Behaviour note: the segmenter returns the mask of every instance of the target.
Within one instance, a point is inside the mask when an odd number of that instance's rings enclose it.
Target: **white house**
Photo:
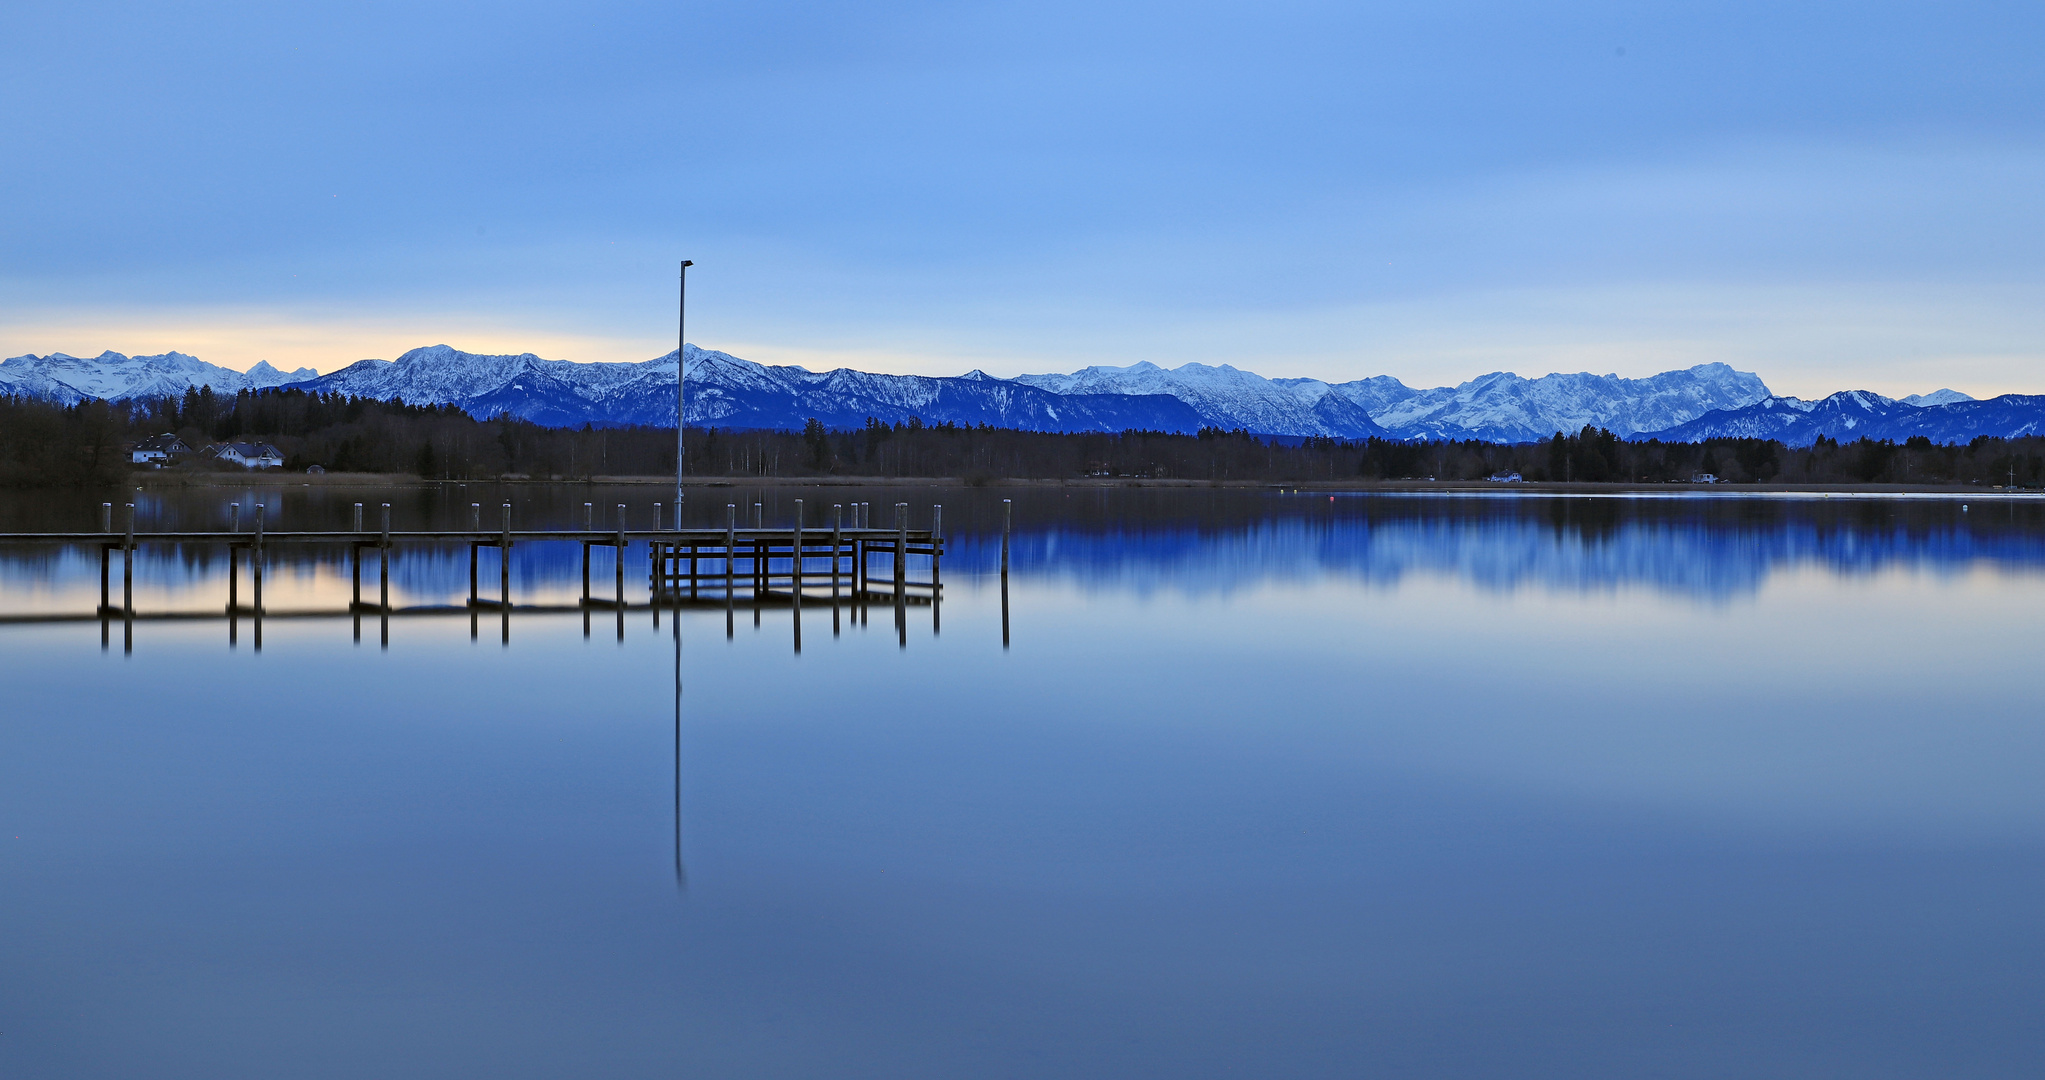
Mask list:
[[[160,467],[173,457],[190,453],[190,448],[173,434],[165,433],[139,441],[133,449],[131,459],[134,464],[148,464]]]
[[[282,467],[284,461],[282,454],[272,445],[240,442],[220,444],[213,448],[213,453],[218,459],[253,469]]]

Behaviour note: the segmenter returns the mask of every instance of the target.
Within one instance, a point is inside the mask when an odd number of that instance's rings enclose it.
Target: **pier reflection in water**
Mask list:
[[[734,633],[734,609],[743,602],[758,628],[762,607],[789,606],[795,651],[801,650],[804,599],[829,603],[835,633],[842,631],[841,603],[862,620],[875,599],[892,600],[899,644],[907,648],[910,606],[929,606],[934,634],[941,628],[942,505],[931,506],[929,529],[911,529],[909,503],[895,503],[891,529],[873,528],[870,503],[853,503],[849,525],[843,504],[832,504],[827,528],[816,525],[796,498],[788,526],[768,528],[761,503],[753,503],[753,520],[740,529],[737,504],[727,504],[723,531],[684,527],[679,507],[672,519],[654,502],[649,531],[628,526],[628,505],[619,503],[607,531],[597,529],[593,502],[584,502],[580,529],[513,530],[513,503],[503,502],[500,528],[484,531],[481,503],[471,503],[467,527],[393,530],[390,503],[380,504],[377,529],[365,529],[363,502],[356,502],[348,529],[269,530],[265,503],[255,503],[252,530],[240,530],[242,503],[229,504],[225,531],[182,529],[137,530],[137,504],[124,504],[117,529],[114,504],[102,502],[100,528],[91,532],[47,530],[0,533],[0,549],[96,549],[99,562],[99,617],[105,646],[113,619],[124,623],[124,651],[131,651],[136,619],[193,618],[195,611],[137,611],[133,578],[138,552],[168,562],[187,552],[217,550],[227,553],[226,618],[230,645],[237,642],[241,617],[253,620],[256,648],[261,649],[262,621],[273,614],[264,599],[264,573],[273,560],[317,562],[324,548],[346,548],[355,641],[360,642],[362,614],[376,614],[387,647],[389,618],[468,611],[473,640],[482,609],[499,613],[502,642],[509,643],[511,613],[565,610],[560,605],[514,603],[511,586],[513,548],[579,546],[581,592],[574,609],[582,611],[586,637],[593,607],[615,612],[621,640],[627,610],[650,609],[657,628],[660,610],[722,605],[728,634]],[[459,610],[444,604],[392,605],[390,575],[394,551],[441,548],[457,543],[468,548],[468,596]],[[610,599],[592,595],[592,566],[597,551],[609,551],[616,587]],[[643,604],[627,598],[628,552],[644,551]],[[500,584],[495,599],[480,595],[479,572],[484,550],[494,551]],[[0,622],[58,622],[81,616],[58,611],[0,612]],[[363,601],[363,552],[376,553],[377,602]],[[110,602],[112,552],[121,552],[121,604]],[[247,562],[253,603],[239,602],[240,564]],[[275,613],[304,619],[327,614],[316,607]],[[877,554],[888,570],[877,585],[871,572]]]
[[[8,693],[0,734],[1,968],[11,1068],[26,1076],[249,1075],[286,1058],[307,1075],[726,1075],[1473,1076],[1802,1075],[1814,1059],[1852,1075],[2024,1075],[2041,1054],[2038,905],[2045,902],[2045,751],[2030,660],[2045,624],[2045,520],[2029,500],[1437,498],[1192,490],[718,491],[692,527],[723,528],[723,507],[792,522],[792,502],[944,505],[943,616],[907,604],[916,647],[848,599],[723,600],[624,610],[583,608],[578,545],[515,544],[504,573],[518,599],[562,611],[470,609],[464,548],[393,549],[389,651],[348,647],[350,584],[347,549],[313,549],[270,564],[263,654],[221,648],[223,554],[137,552],[135,609],[204,618],[141,620],[132,656],[92,648],[90,622],[0,626]],[[470,504],[511,502],[534,529],[581,527],[583,502],[653,510],[630,493],[569,489],[347,494],[285,506],[286,519],[345,529],[353,501],[393,502],[394,528],[463,528]],[[16,613],[94,610],[97,551],[49,548],[0,555],[0,598]],[[137,507],[142,520],[226,515],[182,493]],[[325,604],[340,618],[277,618]]]

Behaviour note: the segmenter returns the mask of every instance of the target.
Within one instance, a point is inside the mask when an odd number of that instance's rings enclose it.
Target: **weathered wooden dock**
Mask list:
[[[290,531],[268,529],[263,504],[256,504],[252,528],[241,528],[239,504],[231,507],[229,528],[221,531],[138,531],[134,504],[127,504],[118,530],[112,503],[103,504],[103,529],[93,532],[0,534],[0,543],[98,547],[100,559],[100,605],[95,615],[134,617],[133,574],[136,552],[152,547],[222,546],[230,555],[225,612],[251,615],[263,612],[263,576],[268,554],[284,547],[346,547],[350,553],[352,611],[390,612],[389,571],[392,552],[405,546],[469,547],[469,608],[512,608],[509,555],[516,544],[573,543],[581,545],[581,605],[592,607],[727,605],[731,602],[801,604],[806,596],[881,599],[927,604],[942,594],[942,506],[932,508],[929,528],[910,528],[908,503],[896,503],[891,527],[872,526],[870,504],[833,505],[830,525],[796,524],[769,528],[761,519],[761,504],[753,504],[750,523],[740,526],[738,505],[728,504],[724,529],[630,528],[625,525],[627,506],[617,505],[612,528],[595,527],[595,506],[586,503],[584,529],[520,530],[512,527],[512,504],[502,503],[496,529],[481,527],[481,504],[473,504],[471,529],[393,530],[389,504],[381,504],[376,528],[364,527],[364,504],[356,503],[353,529]],[[607,598],[592,591],[593,554],[610,550],[615,587]],[[626,569],[639,545],[645,545],[644,593],[628,598]],[[496,552],[497,596],[483,595],[480,574],[484,551]],[[377,562],[376,600],[362,599],[362,576],[367,555]],[[910,559],[928,558],[928,581],[909,578]],[[112,563],[115,553],[121,554],[121,597],[114,603]],[[243,561],[249,569],[250,603],[244,606],[240,596]]]
[[[0,533],[0,544],[98,548],[101,592],[95,612],[0,614],[0,624],[100,620],[104,645],[109,622],[153,621],[227,617],[233,642],[241,617],[254,620],[259,648],[264,617],[296,619],[354,615],[358,641],[362,615],[379,616],[387,643],[390,617],[469,613],[473,637],[476,614],[500,612],[507,642],[511,612],[584,612],[603,610],[617,611],[621,637],[625,611],[723,608],[729,633],[734,610],[743,605],[758,619],[761,608],[793,608],[798,649],[803,604],[830,605],[835,631],[841,604],[863,623],[868,605],[892,603],[906,645],[906,608],[928,606],[935,629],[939,628],[945,539],[941,504],[930,508],[927,528],[911,528],[909,503],[895,503],[889,524],[877,526],[869,503],[832,504],[826,525],[807,522],[802,500],[794,501],[794,522],[775,526],[765,524],[762,504],[726,504],[723,528],[662,528],[664,506],[654,503],[653,529],[627,527],[628,506],[614,506],[608,528],[599,527],[595,504],[585,503],[583,529],[514,529],[512,503],[497,506],[495,528],[483,528],[484,507],[472,502],[468,529],[394,530],[388,503],[378,504],[374,528],[365,522],[365,504],[356,503],[349,530],[270,530],[266,506],[257,503],[246,528],[239,503],[230,505],[227,530],[138,530],[135,504],[102,504],[101,530],[88,532]],[[225,602],[217,614],[187,611],[137,611],[133,597],[136,553],[150,549],[186,550],[195,547],[220,547],[229,555]],[[264,573],[273,552],[337,547],[349,552],[351,591],[347,609],[270,611],[264,603]],[[390,584],[392,554],[408,547],[443,550],[467,545],[470,585],[465,603],[391,604]],[[517,545],[574,543],[581,547],[581,589],[578,603],[518,602],[511,591],[511,553]],[[1004,511],[1001,556],[1004,645],[1009,521]],[[364,600],[364,563],[375,562],[375,599]],[[592,576],[604,560],[613,580],[607,597]],[[483,570],[494,559],[496,596],[485,595]],[[113,560],[120,554],[120,596],[115,602]],[[248,602],[242,600],[243,564],[250,584]],[[927,573],[927,578],[911,578],[912,562]],[[643,557],[643,571],[627,574],[627,568]]]

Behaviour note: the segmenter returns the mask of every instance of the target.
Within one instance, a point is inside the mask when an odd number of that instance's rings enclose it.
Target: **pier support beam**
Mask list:
[[[384,502],[381,506],[381,533],[379,541],[380,565],[380,578],[379,609],[386,613],[390,610],[389,591],[389,562],[391,546],[390,533],[390,504]]]
[[[124,562],[124,597],[123,610],[131,617],[133,613],[132,588],[133,566],[133,558],[135,546],[135,505],[128,502],[125,506],[126,513],[125,524],[125,536],[123,544]]]

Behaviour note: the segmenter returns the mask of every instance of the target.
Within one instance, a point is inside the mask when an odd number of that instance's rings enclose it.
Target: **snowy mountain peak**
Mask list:
[[[1982,403],[1950,390],[1898,400],[1863,390],[1844,391],[1814,402],[1774,395],[1758,376],[1715,362],[1638,379],[1578,372],[1528,378],[1498,370],[1453,386],[1417,389],[1386,375],[1333,384],[1314,378],[1268,378],[1228,363],[1094,365],[1074,372],[999,379],[977,369],[959,377],[884,375],[843,368],[817,373],[795,365],[770,366],[687,344],[688,420],[705,426],[798,428],[812,416],[835,428],[920,419],[1053,431],[1244,429],[1262,435],[1458,439],[1525,442],[1594,425],[1628,436],[1680,439],[1733,436],[1809,441],[1822,433],[1850,439],[1882,432],[2002,434],[2040,428],[2045,400],[2009,395]],[[393,361],[363,360],[321,377],[308,367],[287,373],[264,361],[238,373],[178,352],[132,357],[109,351],[88,360],[59,353],[0,360],[0,392],[64,402],[178,395],[197,385],[227,394],[279,385],[418,403],[452,404],[483,418],[509,414],[547,425],[671,424],[676,411],[676,353],[637,363],[579,363],[520,354],[475,354],[443,343],[409,350]]]
[[[264,361],[245,373],[203,362],[182,352],[130,356],[107,350],[89,360],[58,352],[42,356],[28,354],[0,361],[0,393],[14,393],[72,405],[86,399],[119,400],[180,395],[189,388],[204,386],[224,394],[279,385],[301,378],[313,378],[318,374],[308,367],[288,376]]]

